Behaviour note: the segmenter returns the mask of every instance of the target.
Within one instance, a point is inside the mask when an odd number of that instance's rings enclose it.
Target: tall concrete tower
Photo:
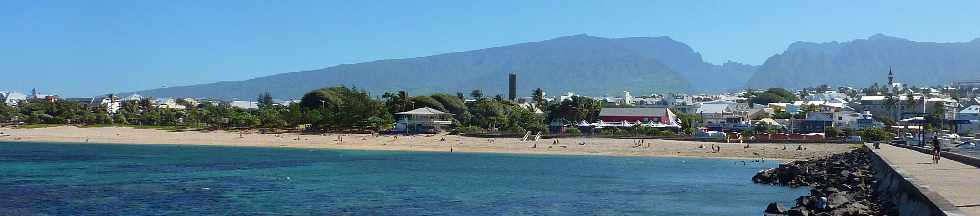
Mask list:
[[[517,77],[516,73],[510,73],[508,77],[509,84],[508,87],[509,92],[508,93],[508,99],[513,101],[516,100],[517,96]]]

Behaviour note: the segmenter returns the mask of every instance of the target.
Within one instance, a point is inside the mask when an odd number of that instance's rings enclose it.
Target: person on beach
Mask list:
[[[934,164],[938,164],[938,163],[940,159],[941,155],[940,156],[941,150],[940,142],[938,138],[939,137],[934,136],[932,142],[933,157],[932,159]]]

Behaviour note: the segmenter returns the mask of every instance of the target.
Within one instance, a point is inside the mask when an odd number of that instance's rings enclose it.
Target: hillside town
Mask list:
[[[884,129],[898,135],[873,138],[872,141],[896,138],[905,142],[924,139],[936,133],[921,133],[925,131],[940,132],[949,136],[971,136],[980,131],[978,115],[980,111],[980,97],[976,93],[978,82],[965,82],[943,87],[917,87],[897,82],[895,73],[889,68],[884,85],[875,84],[866,88],[821,86],[792,91],[781,89],[753,90],[716,94],[686,94],[676,93],[633,96],[629,90],[618,96],[584,96],[569,92],[551,97],[538,88],[529,97],[517,97],[517,74],[508,75],[508,99],[497,96],[494,100],[505,101],[531,113],[547,125],[547,129],[521,128],[520,133],[566,134],[572,128],[575,134],[596,135],[606,131],[642,127],[700,138],[734,138],[739,140],[792,139],[816,139],[835,138],[862,139],[854,132],[869,129]],[[26,101],[54,102],[58,101],[74,103],[98,113],[104,113],[110,121],[128,104],[163,110],[180,111],[208,104],[215,106],[221,105],[240,110],[258,110],[263,103],[275,107],[288,107],[302,102],[302,100],[275,100],[269,95],[262,101],[239,100],[227,101],[197,98],[149,98],[138,94],[122,95],[110,94],[88,98],[65,98],[32,90],[30,94],[8,91],[0,92],[0,101],[13,108]],[[379,126],[380,131],[416,133],[427,133],[456,130],[470,126],[478,126],[482,132],[506,131],[501,122],[482,124],[464,120],[439,103],[431,106],[418,103],[409,107],[402,106],[391,110],[392,120],[388,126]],[[554,108],[565,102],[571,102],[577,98],[587,99],[596,104],[593,111],[583,116],[569,116]],[[470,107],[485,98],[475,89],[468,99],[459,92],[456,96]],[[2,121],[13,123],[39,123],[16,118],[29,118],[29,112],[25,115],[12,115]],[[142,111],[131,107],[127,115]],[[175,124],[182,124],[185,120],[179,116]],[[774,138],[773,134],[785,134],[780,138]],[[386,94],[386,101],[396,97]],[[321,100],[312,104],[327,105]],[[762,137],[755,134],[767,134]]]

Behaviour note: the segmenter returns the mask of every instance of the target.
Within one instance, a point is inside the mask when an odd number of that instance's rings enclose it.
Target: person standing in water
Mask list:
[[[932,157],[933,161],[934,164],[938,164],[939,161],[941,156],[940,154],[941,152],[941,147],[940,142],[937,136],[934,136],[932,141],[933,159]]]

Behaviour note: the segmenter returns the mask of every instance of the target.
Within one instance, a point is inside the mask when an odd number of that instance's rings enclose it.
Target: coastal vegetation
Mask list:
[[[509,133],[542,132],[547,130],[546,121],[556,121],[570,124],[582,121],[595,121],[604,103],[587,97],[576,96],[569,100],[554,102],[539,100],[524,105],[497,97],[485,97],[481,90],[473,90],[467,99],[461,92],[454,95],[443,93],[413,96],[404,91],[382,93],[381,97],[374,97],[366,91],[353,87],[338,86],[313,90],[305,94],[299,102],[282,105],[274,103],[270,92],[257,95],[257,108],[242,108],[233,106],[227,102],[214,100],[197,103],[184,100],[176,100],[182,109],[159,106],[154,98],[143,98],[139,100],[122,101],[115,113],[110,113],[105,104],[97,105],[61,100],[57,101],[33,100],[24,101],[17,106],[0,105],[0,122],[27,125],[55,125],[159,127],[171,129],[193,128],[214,129],[243,129],[247,128],[322,131],[379,132],[394,127],[396,113],[426,107],[453,114],[453,119],[457,132],[471,133],[484,132],[505,132]]]
[[[783,103],[786,103],[796,101],[800,99],[794,93],[782,88],[770,88],[765,91],[761,92],[748,92],[742,97],[748,98],[751,103],[756,104]]]

